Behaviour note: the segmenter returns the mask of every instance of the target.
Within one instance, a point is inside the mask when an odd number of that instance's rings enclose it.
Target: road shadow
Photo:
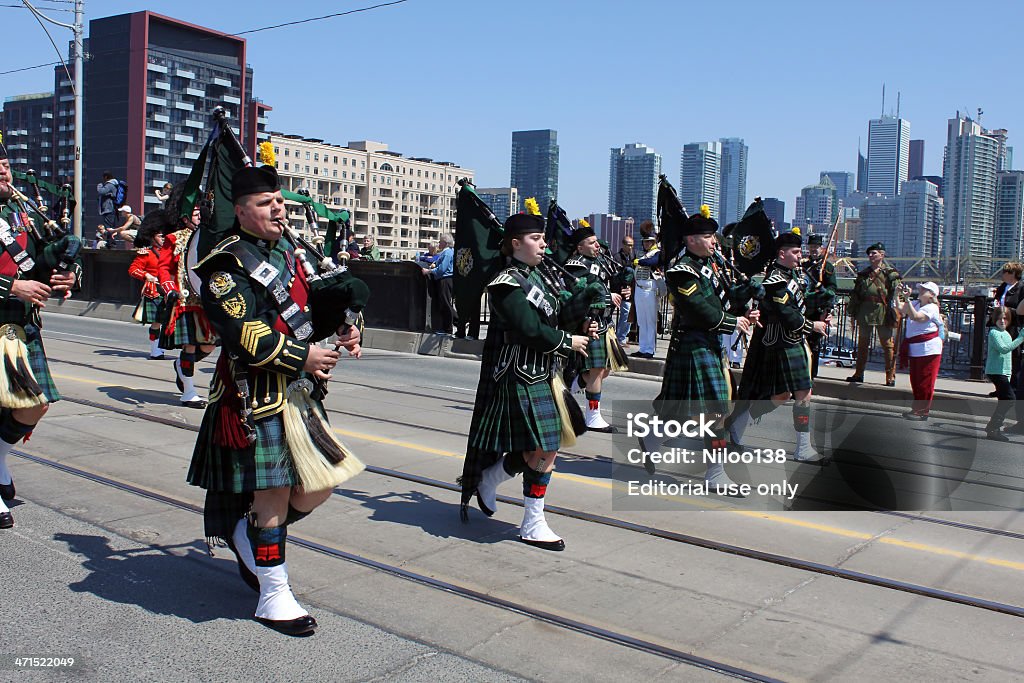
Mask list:
[[[455,538],[490,544],[504,541],[518,533],[518,527],[503,521],[485,518],[478,510],[471,511],[470,523],[462,523],[459,516],[460,504],[443,501],[418,491],[391,492],[375,496],[359,490],[343,489],[335,493],[358,502],[372,511],[371,520],[388,522],[421,528],[424,532],[439,538]]]
[[[117,349],[97,349],[92,352],[101,356],[122,358],[145,359],[149,359],[149,353],[145,351],[129,351]],[[165,363],[169,365],[172,360],[177,357],[165,352],[166,359],[159,361],[153,361],[154,365]]]
[[[173,382],[169,382],[169,391],[134,389],[122,386],[111,386],[97,387],[97,390],[106,395],[114,401],[132,406],[143,406],[148,404],[180,406],[180,396],[175,390]]]
[[[81,593],[90,593],[106,601],[135,605],[153,614],[175,616],[197,624],[219,619],[250,619],[254,605],[254,593],[238,578],[234,562],[218,560],[213,564],[200,541],[169,546],[143,545],[124,550],[113,550],[107,537],[92,535],[56,533],[53,539],[66,544],[71,552],[85,557],[81,565],[91,573],[82,580],[69,585],[70,590]],[[171,549],[188,548],[188,554],[183,557],[171,554]]]

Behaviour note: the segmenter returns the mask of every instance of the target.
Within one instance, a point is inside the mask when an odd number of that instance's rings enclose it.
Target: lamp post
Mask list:
[[[84,0],[74,0],[74,24],[67,24],[53,19],[43,14],[27,0],[22,0],[23,4],[39,19],[72,31],[74,36],[74,48],[73,52],[74,70],[73,88],[74,102],[74,135],[73,194],[75,205],[72,223],[75,235],[82,237],[82,190],[84,181],[82,174],[83,118],[83,76],[84,54],[83,43],[84,21]]]

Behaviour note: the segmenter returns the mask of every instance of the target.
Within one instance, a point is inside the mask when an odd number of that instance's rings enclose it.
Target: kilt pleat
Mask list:
[[[39,327],[31,323],[24,326],[26,337],[26,346],[28,351],[29,365],[37,382],[41,387],[49,403],[53,403],[61,399],[61,395],[56,386],[50,372]]]
[[[726,368],[719,336],[715,334],[690,331],[674,331],[667,356],[661,391],[655,400],[661,414],[679,413],[681,417],[690,417],[699,413],[722,412],[726,410],[731,397],[731,384]]]
[[[203,329],[197,317],[199,313],[195,311],[185,311],[176,320],[173,332],[168,336],[165,331],[161,336],[159,344],[160,348],[167,350],[179,349],[186,345],[212,344],[214,340],[209,338],[203,333]]]
[[[260,490],[297,485],[299,481],[290,457],[285,438],[283,417],[280,413],[256,421],[256,442],[247,449],[229,449],[214,443],[213,439],[219,403],[211,403],[208,407],[202,423],[187,478],[188,483],[212,491],[227,493],[242,493]]]
[[[155,298],[150,298],[142,296],[142,324],[149,325],[162,322],[163,316],[163,306],[164,300],[162,296]]]
[[[756,336],[752,341],[745,365],[739,393],[743,399],[762,400],[775,395],[793,393],[811,389],[812,383],[810,368],[810,351],[806,342],[792,346],[781,346],[765,347],[759,343],[760,337]]]
[[[610,333],[607,329],[603,332],[598,334],[598,338],[589,340],[587,348],[587,357],[579,356],[581,371],[593,369],[603,369],[610,366],[606,344],[605,335]]]
[[[527,385],[510,370],[497,381],[493,399],[484,412],[470,441],[470,447],[489,452],[533,451],[538,449],[555,452],[560,447],[561,435],[561,420],[548,382],[542,381]]]

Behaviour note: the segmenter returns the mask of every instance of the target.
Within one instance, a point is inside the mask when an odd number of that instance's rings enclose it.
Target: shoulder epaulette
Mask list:
[[[516,287],[520,286],[518,282],[509,271],[513,269],[506,269],[501,272],[488,284],[488,288],[498,286],[512,286]]]
[[[671,267],[668,272],[685,272],[699,277],[699,273],[688,260],[681,260]]]
[[[567,267],[578,267],[589,268],[589,264],[588,264],[581,259],[583,258],[579,256],[575,256],[568,259],[564,265]]]
[[[788,283],[789,278],[781,271],[777,269],[773,269],[763,281],[762,285],[766,287],[770,285],[783,284]]]
[[[241,261],[232,253],[229,247],[239,241],[240,238],[236,235],[232,235],[223,240],[214,247],[207,256],[200,260],[192,269],[198,269],[208,262],[212,261],[224,256],[232,258],[241,265]]]

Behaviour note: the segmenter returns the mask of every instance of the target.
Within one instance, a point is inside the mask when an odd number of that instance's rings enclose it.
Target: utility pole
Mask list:
[[[37,18],[72,31],[74,36],[74,80],[73,84],[74,98],[74,157],[73,174],[74,178],[73,195],[75,203],[73,218],[74,233],[81,238],[82,232],[82,192],[84,180],[82,173],[83,119],[84,112],[83,95],[84,47],[83,43],[84,25],[84,0],[75,0],[74,23],[68,24],[57,21],[44,15],[27,0],[21,1]]]

